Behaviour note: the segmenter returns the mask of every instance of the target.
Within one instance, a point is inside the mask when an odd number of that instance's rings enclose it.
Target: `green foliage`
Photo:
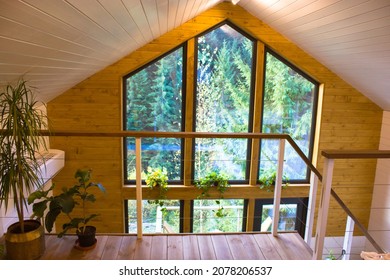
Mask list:
[[[250,131],[251,118],[250,113],[254,73],[253,65],[254,42],[226,23],[197,38],[197,45],[195,111],[195,131],[224,132],[245,132]],[[182,131],[183,101],[182,87],[183,83],[183,50],[180,48],[128,77],[126,81],[126,129],[131,130],[164,131]],[[289,133],[308,156],[310,149],[311,131],[314,103],[315,85],[302,75],[268,51],[266,59],[263,111],[262,120],[262,133]],[[231,180],[246,180],[248,141],[244,139],[195,139],[194,177],[198,178],[216,169],[223,171],[228,174]],[[163,162],[170,180],[180,180],[181,172],[182,141],[178,139],[149,138],[143,140],[142,165],[145,173],[148,167],[157,168]],[[287,151],[285,172],[292,179],[305,179],[307,168],[295,153]],[[261,169],[268,169],[268,159],[272,160],[277,148],[272,141],[266,144],[262,140],[261,153]],[[127,161],[128,179],[135,179],[129,175],[135,172],[133,152],[134,140],[129,140]]]
[[[62,237],[69,229],[75,229],[82,232],[91,220],[98,216],[98,214],[87,214],[87,203],[92,203],[96,201],[96,198],[94,194],[90,192],[90,188],[98,188],[100,191],[105,192],[105,188],[99,183],[90,182],[92,170],[84,170],[78,169],[74,175],[78,182],[79,183],[69,188],[64,187],[59,195],[50,195],[54,188],[54,185],[46,191],[42,190],[38,190],[30,194],[28,198],[28,203],[33,205],[32,207],[33,213],[32,217],[44,218],[45,222],[45,226],[48,232],[52,231],[56,218],[62,213],[68,217],[69,222],[63,224],[62,231],[58,233],[58,237]],[[81,203],[82,217],[72,217],[71,215],[76,206]],[[48,208],[48,212],[45,216],[45,212]]]
[[[226,132],[247,132],[249,128],[249,115],[252,74],[252,57],[254,43],[228,25],[224,25],[198,38],[198,46],[196,102],[196,131]],[[217,168],[231,175],[232,179],[245,179],[247,141],[240,139],[196,139],[195,168],[195,177],[200,177]]]
[[[210,199],[202,199],[194,201],[193,233],[218,232],[238,232],[242,231],[244,200],[242,199],[226,199],[220,200],[220,205],[215,203],[215,201]],[[224,210],[219,210],[224,214],[221,216],[215,215],[218,210],[214,210],[215,208],[222,209]]]
[[[183,49],[180,48],[159,59],[155,62],[135,73],[130,75],[126,80],[126,129],[136,131],[182,131],[182,93],[183,79],[182,75],[183,69]],[[148,167],[157,168],[163,161],[168,175],[172,179],[180,180],[181,139],[167,138],[142,138],[143,151],[142,155],[144,171],[146,173]],[[129,138],[127,147],[128,151],[127,162],[127,178],[131,180],[135,179],[132,175],[135,169],[133,149],[135,141],[131,138]]]
[[[47,128],[46,117],[42,111],[38,109],[38,102],[34,100],[34,95],[31,89],[24,80],[19,80],[16,85],[8,84],[0,93],[0,126],[4,131],[0,136],[0,208],[4,203],[6,212],[10,198],[12,200],[18,215],[18,217],[22,232],[24,232],[24,208],[26,206],[26,199],[25,195],[29,193],[35,188],[40,187],[43,183],[39,175],[39,167],[37,150],[46,149],[45,139],[41,137],[40,130]]]
[[[201,195],[197,198],[203,198],[208,197],[210,196],[209,191],[212,189],[216,189],[220,194],[220,198],[222,199],[223,198],[223,194],[227,191],[230,186],[227,176],[223,174],[221,174],[215,171],[209,173],[204,177],[197,180],[194,183],[197,188],[201,190]],[[215,202],[220,206],[215,212],[216,217],[221,217],[225,216],[220,200],[216,200]]]
[[[168,190],[168,177],[165,169],[156,168],[158,169],[156,169],[148,168],[148,172],[146,176],[146,180],[145,181],[150,190],[158,189],[159,191],[159,195],[158,199],[152,200],[148,200],[148,203],[153,204],[155,204],[161,207],[161,211],[165,212],[167,210],[164,206],[165,202],[164,199],[166,199],[166,194]]]
[[[271,53],[267,51],[266,58],[266,70],[264,99],[263,120],[262,132],[267,133],[284,133],[288,134],[294,139],[305,154],[309,156],[314,102],[315,86],[313,83],[290,67]],[[287,152],[285,168],[286,173],[292,179],[302,179],[306,178],[307,168],[300,158],[286,146]],[[273,155],[277,154],[277,145],[275,141],[263,140],[261,150],[262,169],[268,169],[267,162]]]
[[[270,171],[269,169],[265,171],[262,171],[261,174],[262,174],[259,179],[260,189],[263,189],[267,191],[268,192],[273,192],[274,190],[276,180],[277,172],[275,171]],[[288,186],[288,177],[285,175],[283,175],[283,180],[282,189],[286,189]]]

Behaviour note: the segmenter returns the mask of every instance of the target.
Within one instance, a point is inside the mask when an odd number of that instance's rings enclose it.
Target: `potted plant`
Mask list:
[[[38,103],[34,98],[33,91],[24,80],[19,80],[16,85],[8,84],[4,88],[0,93],[0,177],[0,207],[4,206],[6,213],[12,205],[17,213],[18,222],[15,223],[8,227],[6,235],[6,246],[7,258],[14,259],[35,259],[40,257],[43,253],[45,249],[44,231],[39,221],[33,220],[25,219],[26,208],[27,204],[26,202],[28,194],[43,184],[43,180],[40,176],[39,156],[38,151],[46,149],[45,139],[41,136],[41,129],[47,129],[47,117],[39,108]]]
[[[165,170],[160,168],[154,169],[148,168],[148,172],[146,176],[146,180],[145,181],[150,190],[158,189],[159,191],[159,195],[158,199],[152,200],[148,200],[148,203],[153,204],[155,204],[161,207],[161,211],[165,213],[166,209],[164,205],[164,199],[166,199],[166,194],[168,190],[168,178],[167,174]]]
[[[260,188],[265,190],[268,192],[273,192],[276,180],[276,171],[272,171],[268,170],[266,171],[262,171],[261,174],[262,174],[259,180]],[[287,176],[285,175],[283,175],[283,180],[284,184],[282,184],[282,189],[286,189],[287,188],[289,184],[288,181],[289,181]]]
[[[223,198],[223,194],[227,191],[230,186],[227,176],[223,174],[221,174],[215,171],[212,171],[205,176],[195,181],[195,186],[199,189],[201,190],[201,195],[197,197],[199,198],[203,198],[208,197],[211,195],[209,193],[210,189],[216,189],[220,194],[220,198],[222,199]],[[223,205],[222,207],[221,204],[220,200],[216,200],[216,202],[219,206],[218,210],[213,212],[215,212],[216,217],[221,217],[225,216]]]
[[[58,237],[61,237],[71,229],[75,229],[78,237],[76,241],[76,248],[84,249],[93,247],[96,243],[95,232],[96,234],[96,227],[88,224],[93,219],[99,215],[97,214],[89,214],[87,211],[87,204],[95,202],[96,198],[94,194],[90,192],[91,188],[98,188],[100,191],[105,192],[105,188],[99,183],[90,182],[92,170],[87,169],[78,169],[75,174],[75,177],[79,182],[72,187],[68,188],[64,187],[59,195],[50,195],[55,186],[53,185],[49,190],[38,190],[32,193],[28,198],[28,203],[33,205],[33,216],[39,218],[44,218],[45,227],[48,232],[52,231],[56,218],[62,213],[70,220],[62,225],[62,231],[58,232]],[[80,206],[81,213],[81,217],[74,217],[72,213],[76,206]],[[44,213],[48,209],[47,214]]]

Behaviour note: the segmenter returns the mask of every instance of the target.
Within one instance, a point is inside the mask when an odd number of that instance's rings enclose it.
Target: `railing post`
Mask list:
[[[277,236],[278,232],[279,215],[280,209],[281,192],[282,188],[283,176],[283,166],[284,162],[285,146],[285,139],[280,139],[279,142],[279,150],[278,155],[277,172],[275,181],[274,194],[273,216],[273,220],[272,231],[273,236]]]
[[[349,215],[347,218],[346,226],[345,237],[344,235],[343,249],[345,253],[342,258],[344,260],[349,260],[351,251],[353,236],[353,232],[355,223],[351,217]]]
[[[310,246],[312,237],[314,220],[316,201],[318,186],[318,182],[319,180],[317,175],[313,172],[311,172],[310,187],[309,195],[309,199],[307,212],[306,225],[304,241]]]
[[[142,180],[141,175],[142,171],[141,154],[141,138],[137,137],[135,141],[136,141],[135,153],[136,157],[136,189],[137,219],[137,237],[138,239],[142,239]]]
[[[334,159],[325,158],[324,165],[324,169],[322,185],[322,189],[320,203],[318,213],[318,219],[316,231],[315,242],[315,246],[313,254],[313,259],[320,260],[322,259],[322,256],[324,244],[324,240],[326,232],[327,221],[328,215],[330,198],[331,194],[331,189],[333,172],[334,164]]]

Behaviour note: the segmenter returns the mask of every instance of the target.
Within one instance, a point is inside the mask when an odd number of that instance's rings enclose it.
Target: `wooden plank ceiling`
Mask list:
[[[74,85],[154,39],[219,3],[224,0],[0,0],[0,84],[15,80],[23,75],[38,89],[39,99],[46,103]],[[390,99],[388,95],[390,83],[390,0],[242,0],[237,4],[280,32],[379,105],[386,110],[390,110]]]

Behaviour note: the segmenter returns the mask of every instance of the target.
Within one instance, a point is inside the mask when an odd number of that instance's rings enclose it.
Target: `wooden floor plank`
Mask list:
[[[45,243],[46,249],[41,259],[47,259],[49,260],[57,257],[55,254],[57,250],[61,243],[61,239],[59,238],[55,235],[46,235],[45,238]]]
[[[121,246],[120,246],[117,258],[119,260],[130,260],[134,259],[135,251],[137,243],[137,236],[125,235],[124,237],[123,235]]]
[[[143,236],[142,239],[138,239],[136,243],[136,245],[134,257],[135,260],[150,260],[151,250],[152,241],[153,237],[151,236]]]
[[[183,245],[184,243],[183,250],[183,258],[186,260],[200,260],[200,254],[199,249],[198,240],[196,235],[184,235],[183,238]]]
[[[164,235],[155,235],[157,236],[153,236],[152,243],[151,252],[151,256],[149,257],[153,260],[163,260],[167,259],[168,243],[168,236]]]
[[[147,260],[151,259],[156,260],[164,260],[168,259],[175,260],[183,259],[188,260],[225,260],[229,259],[244,260],[250,259],[255,260],[260,260],[264,259],[271,260],[289,259],[294,260],[310,260],[312,256],[312,250],[295,231],[291,233],[279,233],[278,237],[274,237],[270,234],[264,233],[211,234],[167,234],[145,235],[139,240],[136,235],[98,235],[96,247],[87,251],[75,249],[74,247],[77,237],[73,235],[67,235],[62,238],[58,238],[54,235],[46,235],[46,250],[41,259],[65,260],[68,259],[94,259]]]
[[[252,235],[242,234],[244,235],[226,235],[229,247],[233,257],[233,259],[238,260],[261,260],[265,259],[260,249],[257,244]]]
[[[295,252],[294,254],[292,243],[290,238],[288,236],[290,235],[281,234],[281,233],[276,236],[275,237],[271,235],[270,234],[269,238],[274,249],[278,252],[282,259],[287,260],[291,260],[296,259],[295,255],[297,254]]]
[[[230,248],[229,246],[225,235],[211,235],[211,240],[212,240],[215,253],[217,261],[218,260],[229,260],[233,259],[232,253],[230,252]]]
[[[298,259],[303,260],[311,260],[313,255],[313,252],[309,245],[305,242],[304,241],[301,236],[297,233],[293,233],[293,241],[295,249],[294,251],[295,251],[298,256]]]
[[[168,259],[171,260],[182,260],[183,258],[183,239],[181,235],[169,235],[168,238]]]
[[[213,244],[210,235],[198,235],[197,237],[198,241],[200,256],[202,260],[215,260],[216,258],[215,252],[213,248]]]
[[[269,236],[271,234],[258,234],[253,236],[262,253],[267,260],[282,260],[282,258],[276,249],[273,247]]]
[[[123,236],[109,236],[107,240],[106,245],[102,254],[101,260],[112,260],[117,259],[117,257],[119,253],[119,249],[121,248],[121,244],[123,239]]]

